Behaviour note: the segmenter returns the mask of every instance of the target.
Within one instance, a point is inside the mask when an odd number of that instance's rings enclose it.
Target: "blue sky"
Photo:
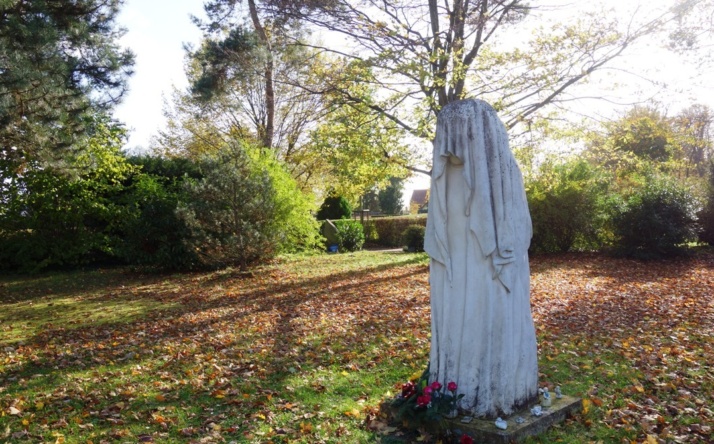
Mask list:
[[[150,137],[163,125],[163,96],[169,97],[173,85],[184,88],[187,84],[183,70],[183,42],[197,44],[200,39],[200,31],[190,21],[190,14],[198,15],[202,14],[202,0],[126,0],[118,21],[128,31],[121,41],[122,45],[130,48],[136,55],[135,75],[129,81],[129,92],[115,113],[115,117],[126,124],[131,131],[127,147],[132,148],[138,146],[148,148]]]

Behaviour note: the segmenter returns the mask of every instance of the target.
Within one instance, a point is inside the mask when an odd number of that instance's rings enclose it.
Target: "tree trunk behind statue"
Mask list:
[[[430,275],[432,319],[432,340],[430,356],[429,381],[456,382],[462,398],[460,408],[478,417],[507,416],[538,399],[537,345],[530,307],[528,250],[532,229],[521,173],[509,148],[506,129],[491,106],[481,100],[463,100],[446,105],[438,115],[434,151],[431,190],[425,242],[425,249],[431,258]]]

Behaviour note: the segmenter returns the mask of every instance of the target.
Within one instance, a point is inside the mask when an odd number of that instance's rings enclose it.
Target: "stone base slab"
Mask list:
[[[526,437],[539,434],[568,417],[582,410],[582,399],[564,395],[561,399],[552,398],[552,406],[542,408],[542,415],[537,417],[532,415],[528,408],[518,412],[505,419],[508,425],[506,430],[498,429],[495,425],[495,420],[472,419],[470,423],[462,423],[462,417],[446,420],[446,427],[458,435],[465,434],[470,435],[478,444],[508,444],[523,441]],[[524,420],[520,425],[515,421],[518,416]]]

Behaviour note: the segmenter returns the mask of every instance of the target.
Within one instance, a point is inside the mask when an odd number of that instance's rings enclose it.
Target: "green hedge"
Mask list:
[[[388,247],[402,247],[402,235],[407,228],[412,225],[426,226],[426,216],[407,216],[401,217],[376,218],[364,221],[364,230],[367,237],[366,241],[370,243]]]

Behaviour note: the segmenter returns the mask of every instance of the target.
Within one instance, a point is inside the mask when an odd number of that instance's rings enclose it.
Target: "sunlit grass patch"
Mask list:
[[[30,339],[41,331],[66,330],[97,327],[108,324],[130,322],[144,316],[151,311],[170,308],[172,304],[124,296],[106,298],[100,297],[79,297],[79,298],[45,296],[38,300],[30,300],[12,303],[1,303],[0,322],[2,329],[0,333],[0,345],[10,345]]]

